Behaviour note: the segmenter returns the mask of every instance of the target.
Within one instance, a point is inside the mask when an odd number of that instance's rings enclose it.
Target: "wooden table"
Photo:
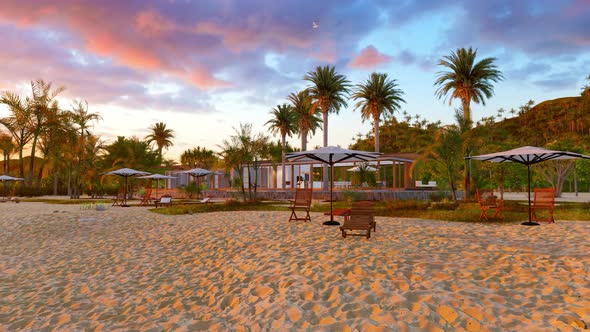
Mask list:
[[[344,221],[347,221],[350,214],[351,210],[346,208],[337,208],[332,210],[332,215],[335,216],[340,216],[344,217]],[[325,212],[324,215],[329,216],[330,214],[329,210],[328,212]]]

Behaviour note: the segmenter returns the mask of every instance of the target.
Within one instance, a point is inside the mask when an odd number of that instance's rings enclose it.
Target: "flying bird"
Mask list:
[[[319,26],[318,22],[314,20],[312,23],[312,27],[315,29],[318,29],[319,27]]]

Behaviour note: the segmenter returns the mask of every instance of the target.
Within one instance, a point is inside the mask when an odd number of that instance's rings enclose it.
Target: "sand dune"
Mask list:
[[[563,221],[538,227],[389,218],[377,218],[377,232],[368,240],[362,237],[343,239],[337,229],[321,226],[324,216],[313,213],[311,223],[287,223],[288,212],[228,212],[164,217],[141,208],[110,208],[106,211],[85,210],[73,205],[53,205],[38,203],[1,203],[0,211],[0,330],[36,330],[47,328],[62,330],[246,330],[344,330],[442,331],[457,330],[478,331],[523,330],[546,331],[582,329],[590,320],[590,221]]]

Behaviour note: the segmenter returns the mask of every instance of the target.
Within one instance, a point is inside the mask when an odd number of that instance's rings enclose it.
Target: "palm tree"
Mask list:
[[[438,87],[435,95],[439,98],[450,95],[449,105],[453,98],[460,98],[464,115],[463,117],[467,124],[467,128],[471,128],[472,122],[470,107],[471,101],[485,105],[485,99],[493,96],[493,83],[503,80],[503,76],[494,63],[495,58],[486,58],[476,63],[475,60],[477,54],[477,50],[461,48],[439,60],[439,65],[451,69],[448,71],[442,71],[437,74],[437,78],[434,85]],[[470,188],[471,176],[469,167],[465,167],[466,173],[464,181],[465,199],[468,199],[470,195]],[[467,145],[466,150],[468,156],[471,151],[471,147]]]
[[[315,71],[307,73],[303,78],[313,84],[306,89],[313,100],[312,108],[320,108],[323,116],[323,141],[324,147],[328,145],[328,114],[332,112],[337,113],[343,107],[347,107],[346,97],[349,92],[350,84],[346,77],[335,72],[335,68],[328,66],[322,67],[317,66]]]
[[[83,164],[85,163],[87,148],[87,138],[92,136],[89,129],[90,122],[97,121],[102,119],[98,113],[90,113],[88,107],[87,101],[78,100],[74,100],[70,114],[72,125],[74,130],[79,131],[79,136],[76,132],[74,136],[76,141],[75,149],[76,149],[74,176],[74,197],[79,198],[80,181],[83,170]]]
[[[281,135],[282,159],[282,189],[285,189],[286,173],[285,164],[286,136],[290,136],[296,131],[295,114],[291,106],[287,104],[277,105],[270,113],[274,116],[264,124],[269,125],[270,129],[273,134],[279,133]]]
[[[40,79],[31,82],[32,94],[32,100],[29,100],[31,111],[31,117],[29,121],[31,126],[32,138],[28,182],[32,186],[36,148],[39,136],[48,127],[48,118],[50,115],[59,111],[58,104],[56,97],[66,89],[62,86],[52,89],[52,82],[46,82]],[[38,179],[38,184],[40,184],[40,179]]]
[[[363,121],[369,119],[373,120],[375,143],[375,152],[379,152],[380,145],[379,136],[379,123],[381,116],[387,113],[392,114],[400,108],[400,103],[405,101],[401,96],[404,91],[397,89],[396,79],[389,80],[387,74],[372,73],[367,81],[363,84],[357,84],[352,95],[353,100],[360,100],[355,104],[355,109],[360,109]]]
[[[166,123],[160,122],[155,124],[150,127],[151,133],[145,137],[149,143],[155,142],[157,146],[157,151],[161,159],[162,157],[162,152],[164,148],[168,148],[173,145],[172,139],[175,138],[174,131],[166,128]]]
[[[16,94],[11,92],[5,92],[0,100],[0,103],[7,105],[11,116],[0,119],[0,124],[4,125],[13,138],[18,149],[19,157],[19,175],[21,178],[25,178],[24,171],[23,148],[32,139],[33,134],[29,125],[29,118],[31,114],[31,109],[27,100],[24,100]]]
[[[11,136],[5,133],[1,132],[0,135],[0,150],[3,154],[3,168],[2,173],[5,174],[9,174],[9,164],[10,156],[15,149],[15,147]]]
[[[321,109],[312,107],[313,103],[308,91],[307,90],[303,90],[296,93],[291,93],[287,98],[291,103],[297,127],[296,128],[301,140],[301,150],[303,151],[307,150],[307,140],[309,133],[314,134],[317,129],[319,129],[322,121],[320,117]]]
[[[346,97],[349,92],[350,84],[346,77],[335,72],[335,68],[328,65],[323,67],[318,66],[315,71],[307,73],[304,77],[304,80],[310,81],[312,85],[307,88],[311,97],[314,100],[313,107],[321,109],[323,117],[323,143],[324,147],[328,146],[328,114],[331,112],[338,113],[342,107],[347,107]],[[327,166],[324,164],[323,173],[323,187],[327,189],[328,183],[328,177]]]
[[[485,99],[493,96],[493,83],[501,81],[503,76],[494,63],[495,58],[486,58],[476,63],[475,59],[478,51],[470,49],[461,48],[440,60],[438,64],[450,70],[438,72],[435,84],[438,88],[435,95],[440,99],[449,95],[449,104],[456,98],[460,99],[466,121],[472,122],[470,107],[471,101],[485,105]]]

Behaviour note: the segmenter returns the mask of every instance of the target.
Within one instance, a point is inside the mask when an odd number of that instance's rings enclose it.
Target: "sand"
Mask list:
[[[377,232],[368,240],[363,237],[342,238],[337,228],[321,226],[324,215],[312,214],[312,222],[288,223],[288,212],[226,212],[164,217],[139,207],[112,207],[105,211],[87,210],[75,205],[55,205],[40,203],[0,203],[0,331],[31,330],[226,330],[245,331],[273,330],[448,331],[455,330],[478,331],[564,331],[581,329],[590,322],[590,221],[563,221],[538,227],[389,218],[377,218]]]

